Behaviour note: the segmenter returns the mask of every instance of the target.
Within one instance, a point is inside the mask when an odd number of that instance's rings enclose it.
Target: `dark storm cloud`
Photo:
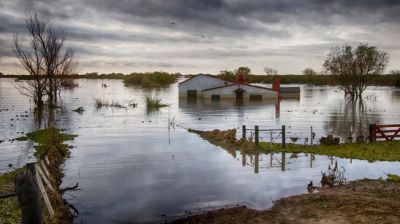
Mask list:
[[[400,1],[392,0],[354,0],[350,1],[344,0],[337,1],[329,0],[292,1],[288,0],[280,1],[256,0],[249,1],[245,0],[137,0],[120,0],[116,1],[106,0],[25,0],[15,0],[19,4],[14,4],[16,9],[26,13],[29,9],[46,17],[67,20],[77,16],[83,17],[91,10],[97,12],[102,19],[112,18],[124,23],[151,26],[197,34],[202,33],[207,33],[211,35],[230,35],[235,32],[238,36],[260,34],[273,38],[285,38],[291,35],[290,30],[286,30],[282,27],[273,29],[267,26],[281,23],[286,24],[298,23],[304,25],[316,25],[320,24],[327,25],[340,23],[369,23],[399,21]],[[84,38],[96,38],[98,33],[85,33],[79,30],[70,32],[79,34]],[[114,39],[115,35],[101,33],[100,38]],[[147,40],[152,41],[158,41],[157,37],[153,40],[149,34]],[[343,17],[343,21],[337,21],[338,17]],[[2,26],[1,30],[8,29]],[[121,41],[121,36],[116,38]]]
[[[244,30],[252,29],[256,26],[255,21],[267,24],[272,24],[287,20],[292,17],[291,22],[298,22],[307,21],[311,23],[325,21],[326,24],[333,23],[332,16],[337,15],[348,17],[350,19],[362,21],[363,19],[362,14],[373,14],[378,13],[381,20],[389,21],[393,20],[397,21],[400,17],[395,15],[399,8],[400,2],[395,0],[356,0],[352,1],[344,0],[339,1],[327,0],[299,1],[296,0],[290,1],[237,0],[228,1],[216,0],[201,1],[197,0],[177,0],[173,1],[155,0],[139,0],[135,1],[125,0],[116,1],[100,0],[85,0],[84,4],[105,12],[110,12],[142,18],[152,21],[159,20],[165,23],[169,20],[177,23],[190,24],[205,25],[217,26],[223,29]],[[195,30],[200,27],[191,27]]]
[[[400,0],[283,0],[279,1],[265,0],[107,0],[0,0],[0,56],[12,56],[12,37],[14,33],[25,33],[24,19],[28,13],[36,13],[69,30],[71,47],[82,57],[99,56],[109,57],[109,63],[119,66],[140,66],[168,68],[175,66],[184,67],[183,58],[200,59],[216,60],[265,57],[308,57],[313,58],[325,56],[333,45],[355,44],[359,41],[368,41],[395,51],[400,55],[399,45],[392,41],[399,37],[400,7]],[[118,57],[127,57],[131,55],[140,56],[146,59],[151,58],[155,60],[150,63],[118,62]],[[164,57],[183,59],[181,64],[163,62]],[[131,46],[144,46],[145,50],[135,48],[130,52],[119,45]],[[279,47],[272,46],[279,42]],[[376,27],[384,27],[378,31]],[[376,35],[377,31],[383,35]],[[303,42],[303,38],[309,39]]]

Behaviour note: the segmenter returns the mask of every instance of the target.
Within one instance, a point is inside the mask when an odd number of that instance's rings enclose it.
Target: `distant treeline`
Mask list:
[[[334,75],[314,75],[310,76],[304,75],[281,75],[281,84],[302,84],[325,85],[337,85]],[[379,75],[372,81],[371,85],[391,86],[395,86],[400,84],[400,75]],[[262,75],[261,76],[257,75],[250,75],[249,82],[256,83],[272,83],[273,81],[272,76]]]
[[[337,85],[334,75],[314,75],[310,76],[306,75],[280,75],[281,80],[281,84],[301,84],[324,85]],[[393,86],[400,87],[400,75],[379,75],[372,81],[371,85],[389,86]],[[247,82],[252,83],[269,83],[267,84],[273,83],[273,77],[275,76],[269,75],[248,75],[247,78]],[[236,77],[234,76],[224,75],[222,76],[217,76],[223,79],[229,81],[235,81]]]
[[[155,72],[141,73],[133,73],[126,75],[121,73],[99,74],[94,72],[79,75],[77,74],[65,76],[59,76],[59,78],[84,79],[122,79],[126,85],[139,85],[151,87],[152,86],[159,86],[168,85],[177,82],[178,77],[184,76],[178,73]],[[302,84],[325,85],[337,85],[334,76],[330,75],[281,75],[281,84]],[[391,74],[389,75],[379,75],[372,81],[371,85],[392,86],[400,87],[400,74]],[[246,80],[250,83],[273,83],[273,75],[249,75]],[[0,78],[16,78],[22,80],[31,78],[31,76],[25,75],[4,75],[0,73]],[[215,76],[228,81],[235,81],[236,77],[229,75],[217,75]],[[184,77],[189,77],[194,75],[187,75]]]

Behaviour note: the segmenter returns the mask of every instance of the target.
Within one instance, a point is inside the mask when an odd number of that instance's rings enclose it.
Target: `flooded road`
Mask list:
[[[121,80],[80,80],[80,88],[62,92],[62,107],[39,119],[34,115],[32,103],[12,86],[11,79],[0,79],[0,140],[5,140],[0,146],[0,172],[7,171],[9,162],[18,167],[33,159],[32,146],[29,142],[8,141],[27,132],[50,125],[57,125],[78,136],[72,143],[75,147],[64,167],[65,176],[63,186],[69,186],[79,182],[80,190],[65,196],[79,209],[81,215],[76,219],[76,223],[120,223],[157,222],[186,213],[224,206],[246,205],[253,208],[263,209],[272,205],[272,201],[282,197],[306,192],[306,184],[311,180],[318,184],[322,172],[337,160],[339,166],[343,166],[347,180],[363,178],[379,178],[388,173],[400,173],[400,162],[374,162],[307,155],[279,154],[243,155],[239,152],[230,153],[205,141],[195,134],[187,132],[187,128],[203,130],[239,128],[244,124],[250,127],[257,125],[261,127],[278,127],[284,124],[287,128],[287,137],[299,137],[298,143],[302,143],[310,134],[311,125],[317,138],[332,133],[346,140],[350,136],[365,135],[367,123],[399,123],[400,91],[390,87],[372,87],[365,91],[364,105],[353,105],[345,102],[342,92],[333,87],[302,86],[300,99],[289,99],[278,102],[254,103],[237,106],[232,102],[210,103],[199,100],[195,103],[178,99],[177,84],[161,89],[145,89],[138,87],[124,87]],[[147,94],[156,94],[162,98],[162,102],[170,105],[155,113],[146,113],[144,98]],[[94,98],[128,104],[133,100],[138,103],[137,107],[95,109]],[[81,106],[86,110],[81,114],[70,111]],[[263,133],[261,140],[269,140],[269,133]],[[274,141],[279,141],[278,133],[273,133]],[[174,121],[174,128],[168,125],[169,121]],[[106,83],[109,87],[104,89],[101,83]]]

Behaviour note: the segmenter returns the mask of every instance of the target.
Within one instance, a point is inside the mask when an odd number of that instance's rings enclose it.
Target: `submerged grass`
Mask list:
[[[167,107],[168,105],[169,104],[164,104],[161,102],[161,98],[160,98],[156,96],[149,95],[145,97],[146,109],[147,112],[149,113],[158,111],[159,109],[163,107]]]

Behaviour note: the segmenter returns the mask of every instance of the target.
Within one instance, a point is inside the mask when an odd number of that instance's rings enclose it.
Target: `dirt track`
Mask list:
[[[289,197],[279,200],[275,204],[270,210],[262,211],[257,211],[243,207],[238,208],[222,209],[208,212],[204,214],[183,218],[172,223],[238,223],[308,223],[325,223],[383,223],[400,223],[400,183],[390,182],[379,180],[359,180],[343,186],[338,186],[331,188],[323,188],[320,192]]]

